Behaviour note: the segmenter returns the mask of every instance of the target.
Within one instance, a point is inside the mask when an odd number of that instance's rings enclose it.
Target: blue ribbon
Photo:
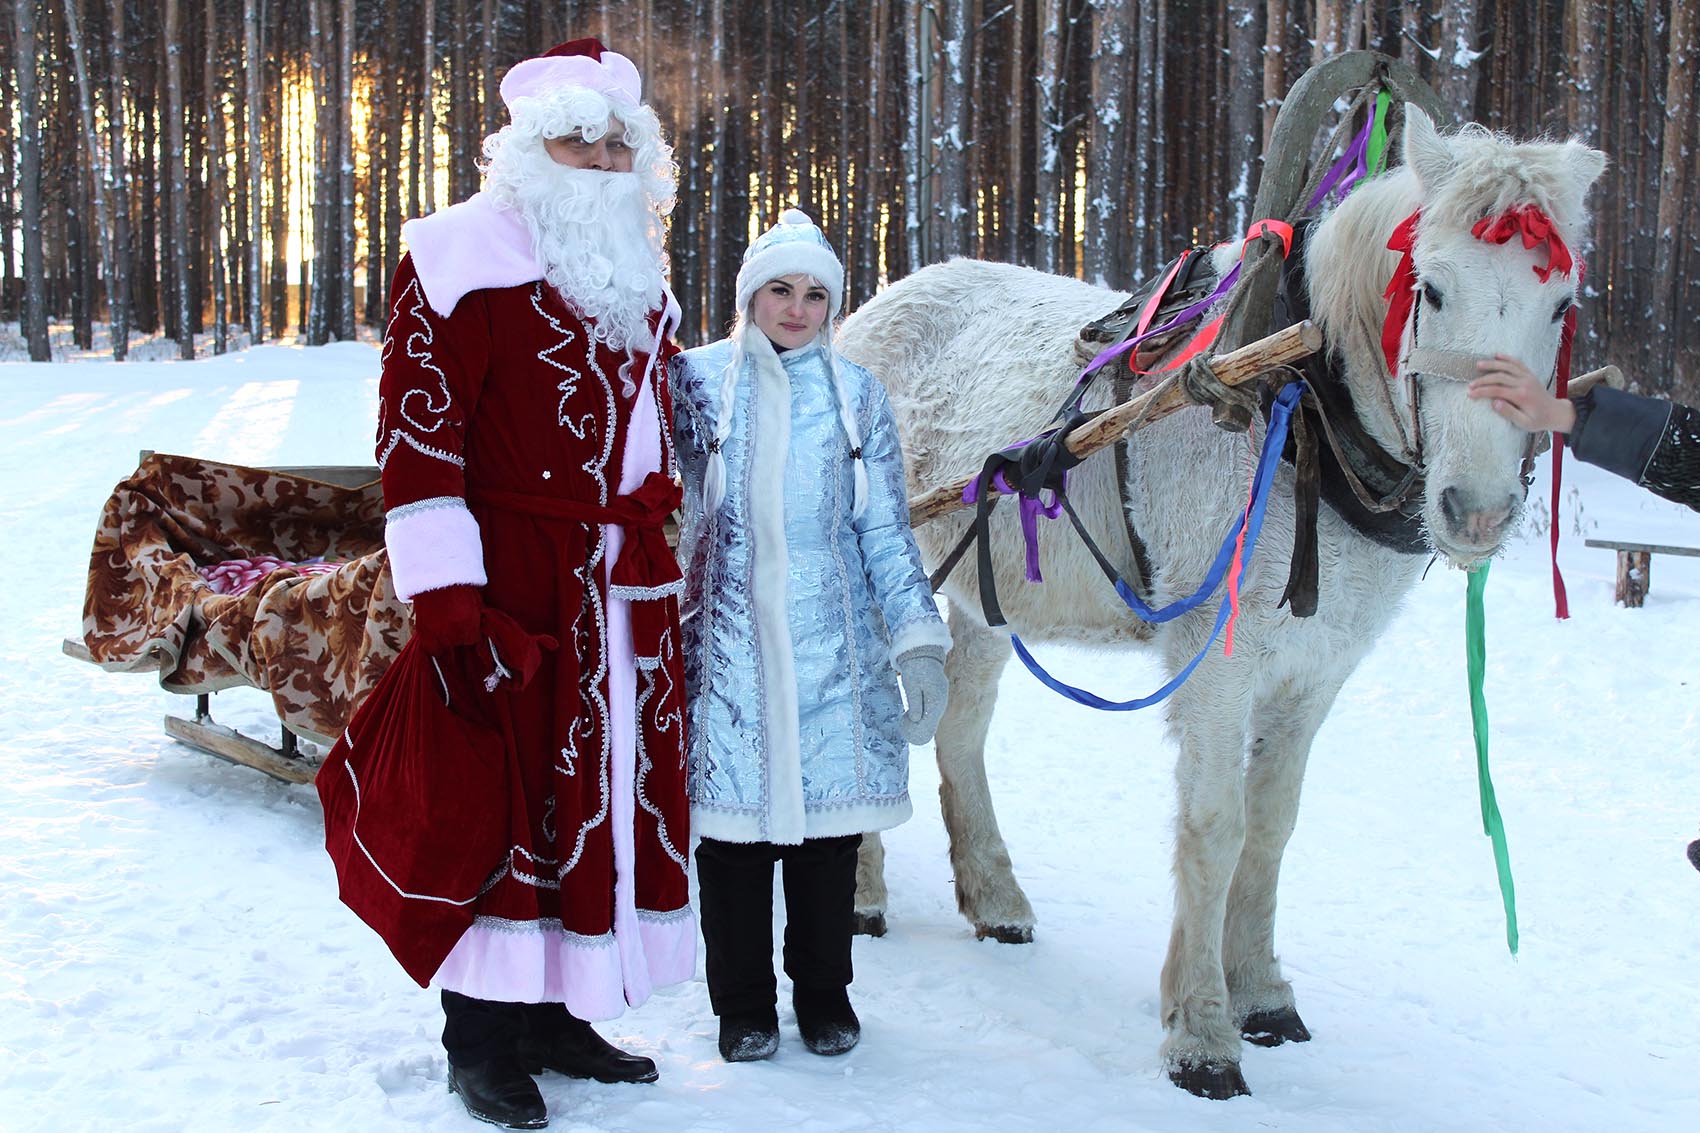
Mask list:
[[[1279,467],[1291,418],[1307,386],[1301,380],[1284,385],[1275,398],[1253,483],[1250,506],[1237,516],[1204,580],[1194,593],[1160,609],[1152,609],[1118,579],[1116,589],[1126,605],[1144,621],[1155,623],[1166,622],[1199,606],[1217,590],[1230,565],[1241,530],[1245,530],[1244,561],[1251,561],[1265,513],[1268,495]],[[1054,691],[1078,703],[1105,711],[1127,711],[1141,709],[1164,700],[1184,683],[1214,645],[1229,617],[1230,603],[1222,601],[1211,636],[1199,653],[1174,677],[1150,696],[1126,701],[1112,701],[1066,683],[1051,675],[1034,659],[1018,636],[1012,633],[1011,638],[1017,656],[1036,678]]]

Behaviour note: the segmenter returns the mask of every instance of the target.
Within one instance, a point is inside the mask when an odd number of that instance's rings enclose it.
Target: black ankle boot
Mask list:
[[[1700,839],[1696,839],[1689,844],[1687,848],[1687,857],[1696,869],[1700,869]]]
[[[840,988],[830,991],[795,989],[793,1003],[801,1036],[808,1049],[817,1054],[830,1056],[846,1053],[857,1045],[861,1034],[859,1021],[850,1005],[845,989]]]
[[[604,1039],[586,1022],[569,1017],[565,1024],[546,1037],[531,1035],[520,1038],[518,1045],[519,1056],[526,1069],[534,1073],[549,1069],[569,1077],[594,1080],[605,1083],[647,1083],[657,1081],[658,1070],[653,1060],[618,1049]]]
[[[468,1066],[449,1065],[448,1089],[459,1096],[471,1116],[484,1122],[516,1129],[538,1129],[548,1125],[547,1110],[537,1085],[515,1058],[500,1056]]]
[[[718,1047],[723,1059],[728,1062],[745,1062],[766,1059],[774,1054],[779,1044],[779,1033],[776,1013],[770,1011],[764,1014],[727,1014],[720,1017]]]

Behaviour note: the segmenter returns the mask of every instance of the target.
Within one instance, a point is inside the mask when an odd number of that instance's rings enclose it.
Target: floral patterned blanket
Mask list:
[[[411,631],[408,607],[394,596],[383,540],[383,503],[378,481],[353,489],[291,474],[155,453],[117,487],[104,508],[91,555],[82,635],[93,660],[110,671],[157,671],[163,688],[191,695],[245,684],[270,692],[281,721],[301,736],[328,743],[340,734],[358,703],[383,674]],[[249,574],[246,589],[221,583],[233,571]]]

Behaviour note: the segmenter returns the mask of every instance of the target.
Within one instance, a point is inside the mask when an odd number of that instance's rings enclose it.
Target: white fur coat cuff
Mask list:
[[[893,664],[905,654],[915,649],[928,646],[938,646],[948,653],[953,642],[949,629],[942,620],[935,618],[923,618],[907,624],[893,636],[889,656]]]
[[[398,598],[410,602],[418,593],[460,584],[482,586],[487,583],[479,526],[461,498],[437,497],[391,509],[386,516],[385,539],[393,582]]]

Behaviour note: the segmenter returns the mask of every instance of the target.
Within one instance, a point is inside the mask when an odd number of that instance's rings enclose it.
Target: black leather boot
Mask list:
[[[653,1059],[619,1050],[600,1036],[588,1023],[568,1014],[561,1008],[543,1028],[535,1025],[518,1042],[519,1061],[533,1074],[548,1069],[569,1077],[594,1080],[605,1083],[647,1083],[657,1081],[658,1071]]]
[[[1696,869],[1700,869],[1700,839],[1696,839],[1687,846],[1687,854],[1689,861],[1693,864]]]
[[[509,1056],[500,1056],[468,1066],[449,1065],[448,1088],[459,1096],[471,1116],[487,1123],[518,1129],[536,1129],[548,1126],[547,1110],[537,1085],[516,1060]]]
[[[723,1059],[728,1062],[745,1062],[762,1060],[772,1056],[779,1046],[779,1033],[776,1013],[770,1010],[764,1014],[724,1014],[720,1017],[718,1047]]]
[[[798,988],[794,990],[793,1003],[801,1036],[808,1049],[817,1054],[830,1056],[846,1053],[858,1044],[861,1032],[859,1021],[850,1004],[846,990],[822,991]]]

